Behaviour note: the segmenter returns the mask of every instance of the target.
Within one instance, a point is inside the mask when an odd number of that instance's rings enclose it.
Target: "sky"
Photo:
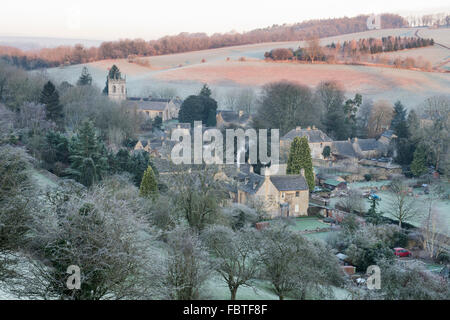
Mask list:
[[[167,35],[173,35],[183,32],[204,32],[210,35],[217,32],[222,33],[233,31],[241,32],[279,24],[300,22],[307,19],[328,18],[387,12],[408,15],[412,13],[419,15],[426,13],[439,12],[450,13],[450,6],[447,0],[374,0],[370,1],[356,0],[341,1],[337,0],[304,1],[296,0],[143,0],[112,0],[108,1],[100,0],[41,0],[37,1],[9,0],[2,2],[0,9],[0,36],[46,37],[105,40],[116,40],[122,38],[141,38],[147,40],[154,39]]]

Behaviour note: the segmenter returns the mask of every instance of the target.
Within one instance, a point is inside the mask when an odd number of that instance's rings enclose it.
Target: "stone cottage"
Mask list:
[[[289,153],[291,143],[292,143],[295,137],[302,137],[306,136],[308,140],[309,146],[311,150],[311,155],[313,159],[324,159],[323,154],[324,148],[328,146],[331,150],[332,143],[332,139],[323,132],[314,126],[303,129],[299,126],[294,129],[290,131],[286,134],[280,139],[280,153],[284,154]]]
[[[251,172],[247,174],[243,173],[237,177],[238,183],[238,193],[237,200],[239,203],[246,204],[253,201],[260,201],[264,203],[266,209],[273,218],[281,215],[294,217],[301,216],[306,216],[309,203],[309,190],[305,178],[301,175],[260,175]]]

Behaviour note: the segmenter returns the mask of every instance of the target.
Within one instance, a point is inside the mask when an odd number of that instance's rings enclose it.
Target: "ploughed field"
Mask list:
[[[393,67],[334,64],[308,64],[285,62],[264,62],[264,53],[275,48],[295,48],[307,45],[302,41],[266,43],[231,47],[160,56],[139,58],[140,61],[149,62],[149,66],[129,62],[128,59],[106,60],[80,65],[48,69],[50,76],[60,81],[64,80],[75,83],[81,72],[83,66],[87,66],[96,85],[103,88],[108,68],[116,64],[127,79],[128,96],[144,96],[170,89],[183,97],[197,92],[203,83],[208,83],[213,90],[214,97],[221,103],[228,92],[243,87],[251,87],[257,90],[263,85],[274,81],[287,80],[313,87],[322,81],[333,80],[340,81],[349,94],[360,93],[365,97],[375,100],[384,99],[394,102],[399,99],[412,109],[428,97],[434,95],[450,94],[450,74],[442,72],[449,69],[450,49],[450,29],[446,28],[437,29],[417,28],[400,28],[369,31],[321,39],[321,45],[371,37],[378,38],[388,36],[412,37],[417,35],[426,38],[433,38],[438,43],[432,47],[420,48],[380,54],[392,59],[410,57],[429,61],[433,67],[438,67],[441,72],[429,72],[391,68]]]

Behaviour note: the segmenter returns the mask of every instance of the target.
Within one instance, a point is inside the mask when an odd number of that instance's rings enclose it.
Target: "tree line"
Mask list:
[[[156,40],[146,41],[142,39],[123,39],[116,41],[105,41],[98,47],[85,48],[81,43],[74,46],[62,46],[55,48],[46,48],[31,52],[26,52],[10,47],[0,46],[0,58],[29,70],[33,69],[84,63],[105,59],[117,59],[138,56],[151,56],[185,52],[249,44],[268,42],[304,40],[313,37],[328,37],[343,34],[367,31],[367,15],[361,15],[351,18],[343,18],[311,20],[291,25],[275,25],[242,33],[215,34],[208,36],[204,33],[183,33],[173,36],[166,36]],[[408,24],[401,16],[392,14],[383,14],[381,18],[383,22],[383,28],[394,28],[403,27]]]
[[[374,54],[430,46],[434,46],[434,40],[430,39],[409,37],[394,37],[391,36],[378,39],[374,38],[370,38],[355,40],[333,43],[326,46],[320,46],[318,39],[316,38],[308,40],[307,46],[299,48],[295,50],[290,48],[280,48],[274,49],[264,54],[265,58],[277,61],[290,60],[307,61],[312,62],[319,61],[332,62],[339,58],[352,57],[362,54]]]

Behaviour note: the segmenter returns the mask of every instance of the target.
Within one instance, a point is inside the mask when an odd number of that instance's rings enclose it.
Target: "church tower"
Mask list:
[[[126,78],[122,78],[122,77],[119,72],[119,77],[112,77],[112,78],[108,76],[108,96],[112,99],[118,101],[126,100],[127,93],[126,88]]]

